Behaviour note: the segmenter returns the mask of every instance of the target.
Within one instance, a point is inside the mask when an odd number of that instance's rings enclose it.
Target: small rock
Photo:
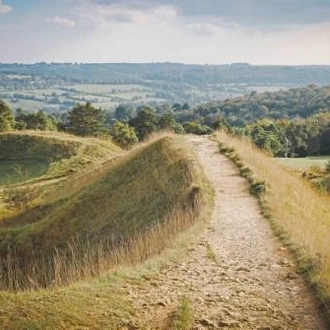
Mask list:
[[[291,272],[290,272],[286,275],[285,279],[291,280],[299,278],[298,274]]]
[[[231,325],[229,322],[222,320],[218,322],[218,327],[227,327]]]
[[[208,326],[215,327],[214,321],[213,323],[211,320],[210,320],[206,318],[204,318],[200,320],[199,319],[199,323],[204,326]]]
[[[250,272],[250,270],[246,268],[242,267],[240,267],[236,270],[239,272]]]
[[[288,265],[291,263],[286,259],[282,259],[279,264],[282,265]]]
[[[163,301],[159,301],[159,303],[158,301],[156,305],[159,306],[166,307],[167,305],[167,303]]]

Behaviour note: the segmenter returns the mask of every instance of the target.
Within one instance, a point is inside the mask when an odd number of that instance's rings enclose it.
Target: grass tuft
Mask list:
[[[187,330],[191,329],[194,323],[194,318],[193,309],[191,301],[187,296],[183,296],[180,300],[176,311],[173,313],[172,318],[172,324],[170,328],[170,329],[175,330]]]

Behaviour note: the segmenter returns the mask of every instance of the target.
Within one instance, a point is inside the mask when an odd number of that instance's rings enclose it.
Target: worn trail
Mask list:
[[[240,176],[235,166],[225,157],[219,154],[217,144],[203,137],[188,137],[187,142],[195,151],[203,167],[205,173],[215,189],[215,203],[212,218],[208,228],[189,249],[186,258],[180,262],[167,264],[161,270],[158,276],[149,280],[143,285],[132,285],[129,292],[137,312],[137,329],[167,329],[172,312],[176,309],[182,296],[188,297],[192,303],[195,322],[193,329],[276,329],[323,330],[327,329],[317,308],[303,280],[298,274],[287,252],[273,235],[268,223],[262,216],[256,199],[249,194],[247,181]]]

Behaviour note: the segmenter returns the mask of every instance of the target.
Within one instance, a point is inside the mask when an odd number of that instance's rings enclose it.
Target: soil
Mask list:
[[[205,172],[215,191],[215,202],[212,217],[207,229],[188,249],[187,255],[183,260],[164,265],[156,277],[149,278],[142,284],[131,284],[128,291],[136,312],[134,325],[130,329],[169,329],[170,320],[184,295],[191,301],[194,318],[194,325],[191,329],[257,329],[261,330],[274,329],[314,329],[328,329],[306,284],[297,272],[296,268],[288,252],[273,234],[267,221],[261,214],[257,201],[249,192],[247,181],[241,177],[235,165],[219,153],[217,144],[204,137],[188,136],[186,141],[194,150]]]

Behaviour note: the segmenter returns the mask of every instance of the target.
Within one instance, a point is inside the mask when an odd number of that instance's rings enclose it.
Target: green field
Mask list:
[[[305,170],[312,167],[319,167],[324,168],[326,164],[330,161],[330,156],[322,156],[318,157],[314,157],[296,158],[276,158],[276,160],[283,164],[296,169]]]
[[[32,159],[10,160],[4,160],[0,159],[0,185],[16,183],[41,176],[42,175],[47,172],[49,165],[45,160],[37,159]]]
[[[141,85],[119,84],[80,84],[82,85],[67,86],[67,88],[70,88],[75,90],[79,92],[89,93],[96,94],[108,94],[132,92],[143,92],[150,91],[150,89],[146,87]]]
[[[13,109],[21,108],[25,110],[32,111],[37,111],[43,109],[43,107],[47,104],[44,102],[32,100],[23,99],[19,99],[17,102],[13,102],[8,100],[5,100],[10,106]]]

